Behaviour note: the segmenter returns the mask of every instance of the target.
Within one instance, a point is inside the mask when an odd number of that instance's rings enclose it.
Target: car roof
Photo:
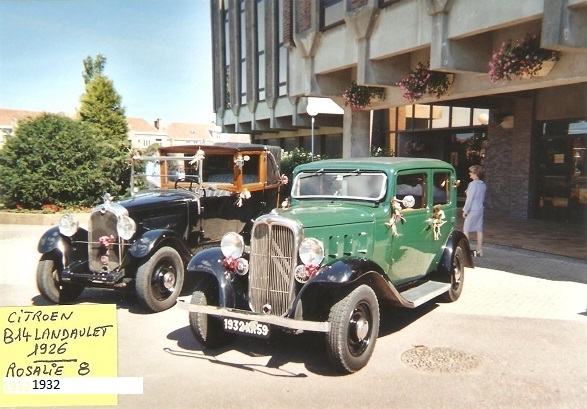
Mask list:
[[[340,169],[356,169],[391,172],[403,170],[418,169],[426,169],[430,168],[439,169],[447,169],[454,170],[453,166],[446,162],[437,159],[423,158],[395,157],[367,157],[363,158],[330,159],[312,162],[301,165],[296,168],[296,172],[311,170],[327,169],[331,170]]]
[[[277,146],[258,144],[237,143],[229,142],[223,143],[215,143],[197,144],[172,146],[159,148],[160,155],[167,156],[170,154],[186,154],[195,156],[198,150],[201,149],[206,153],[211,154],[229,154],[234,155],[241,152],[267,151],[271,152],[277,161],[277,163],[280,163],[281,155],[281,148]]]
[[[215,153],[220,153],[225,152],[232,153],[269,150],[274,147],[268,145],[256,144],[233,143],[227,142],[225,143],[203,144],[180,145],[176,146],[162,147],[158,150],[162,153],[186,153],[195,154],[199,148],[206,152]]]

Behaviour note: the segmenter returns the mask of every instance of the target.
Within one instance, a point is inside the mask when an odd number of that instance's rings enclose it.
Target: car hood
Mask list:
[[[352,204],[324,202],[319,203],[305,204],[297,205],[288,209],[281,209],[279,212],[280,215],[294,219],[301,223],[304,228],[322,227],[371,222],[375,219],[371,208],[365,208]]]
[[[166,207],[174,203],[184,202],[189,199],[194,199],[194,194],[186,191],[176,190],[153,190],[139,193],[135,196],[116,202],[126,208],[131,213],[148,208],[157,208]]]

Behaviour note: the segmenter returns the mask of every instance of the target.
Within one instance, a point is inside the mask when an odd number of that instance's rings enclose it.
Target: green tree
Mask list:
[[[78,113],[80,120],[85,123],[91,124],[100,132],[102,139],[98,142],[103,151],[102,170],[109,175],[113,182],[110,188],[110,194],[119,195],[127,190],[130,180],[130,173],[128,167],[129,145],[127,138],[128,126],[125,115],[125,110],[121,103],[121,96],[117,93],[111,80],[102,74],[106,58],[98,55],[94,61],[89,57],[84,60],[84,80],[88,79],[84,93],[81,98],[81,104]]]
[[[13,136],[9,138],[0,153],[0,193],[5,205],[9,208],[21,207],[29,209],[39,209],[44,205],[52,204],[60,206],[90,206],[96,204],[111,183],[109,175],[102,170],[102,161],[103,153],[100,142],[102,137],[93,126],[59,115],[47,113],[35,118],[20,120]]]
[[[106,61],[106,59],[102,54],[98,54],[94,60],[90,55],[83,61],[84,66],[84,70],[82,74],[85,84],[87,84],[93,79],[95,75],[102,75]]]

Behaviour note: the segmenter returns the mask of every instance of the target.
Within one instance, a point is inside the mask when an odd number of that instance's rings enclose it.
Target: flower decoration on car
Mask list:
[[[280,178],[280,184],[283,185],[287,185],[289,183],[289,179],[287,175],[283,174],[282,174]]]
[[[503,42],[498,50],[493,53],[491,61],[489,63],[489,78],[492,83],[496,83],[502,81],[510,81],[515,77],[533,77],[541,70],[545,61],[559,61],[561,53],[557,51],[544,49],[540,47],[540,40],[537,35],[529,33],[514,42],[511,38]]]
[[[342,96],[345,102],[345,106],[350,106],[353,111],[357,111],[370,106],[373,98],[378,98],[381,100],[385,100],[385,92],[384,88],[363,86],[359,85],[354,81],[352,81],[350,86],[345,91]]]
[[[244,165],[245,162],[250,160],[250,157],[247,155],[244,156],[240,155],[234,160],[235,165],[240,169],[242,169]]]
[[[296,281],[304,285],[308,280],[317,275],[318,271],[319,271],[320,267],[316,265],[306,265],[302,266],[300,265],[295,269],[294,273],[294,277]]]
[[[386,225],[391,228],[392,234],[394,237],[398,236],[397,227],[397,222],[405,222],[401,210],[402,210],[401,205],[401,201],[395,198],[391,199],[391,208],[392,214],[389,221]]]
[[[281,207],[285,209],[289,208],[291,203],[290,204],[290,200],[291,199],[287,198],[281,203]]]
[[[427,219],[428,225],[429,223],[429,228],[432,228],[434,240],[439,240],[440,236],[441,236],[440,227],[446,223],[444,210],[440,209],[440,205],[435,205],[433,208],[433,213],[431,218]]]
[[[426,64],[419,62],[414,69],[399,81],[396,85],[402,89],[402,97],[411,102],[417,101],[426,95],[433,95],[439,98],[447,93],[452,83],[452,76],[445,73],[433,71],[429,69],[429,63]]]
[[[235,271],[238,265],[238,258],[230,256],[227,256],[223,261],[223,266],[230,271]]]
[[[109,249],[111,244],[114,240],[114,236],[112,235],[110,236],[101,236],[99,239],[99,241],[100,245],[108,249]]]
[[[236,204],[239,208],[240,207],[243,205],[243,201],[248,199],[251,197],[251,193],[247,190],[249,189],[244,189],[240,194],[239,192],[237,199]]]
[[[197,164],[205,159],[205,151],[199,148],[196,153],[194,157],[194,159],[189,162],[190,165]]]

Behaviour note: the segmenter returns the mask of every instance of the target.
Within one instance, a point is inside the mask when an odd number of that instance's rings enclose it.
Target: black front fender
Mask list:
[[[136,258],[143,258],[151,255],[159,248],[165,245],[172,247],[178,251],[185,262],[191,258],[191,252],[181,237],[179,237],[174,231],[163,229],[157,229],[144,232],[131,246],[129,251],[132,256]]]
[[[294,314],[302,300],[306,295],[316,291],[320,293],[325,292],[333,292],[345,288],[349,288],[363,284],[369,285],[375,292],[378,298],[392,300],[397,297],[391,289],[391,285],[384,271],[378,264],[371,260],[363,258],[346,258],[348,259],[338,260],[320,269],[319,273],[307,282],[299,292],[290,311],[290,316]]]
[[[218,307],[231,308],[248,309],[246,293],[247,279],[243,277],[228,273],[226,269],[223,265],[224,256],[219,248],[209,248],[199,252],[192,258],[188,264],[186,272],[186,280],[198,280],[197,290],[203,286],[210,285],[210,279],[217,286],[218,294]]]
[[[59,227],[55,226],[45,232],[39,241],[37,249],[43,256],[48,256],[54,254],[50,257],[61,261],[64,267],[78,260],[88,260],[87,250],[88,232],[84,229],[79,229],[73,236],[69,237],[62,235],[59,231]]]

